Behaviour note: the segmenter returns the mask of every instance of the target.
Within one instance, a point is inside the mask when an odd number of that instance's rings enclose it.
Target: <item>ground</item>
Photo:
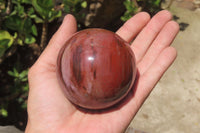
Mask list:
[[[176,0],[169,9],[175,17],[176,21],[180,23],[181,30],[172,45],[177,49],[178,55],[176,61],[166,73],[157,85],[142,107],[130,125],[130,128],[134,128],[150,133],[199,133],[200,129],[200,116],[199,118],[200,110],[200,47],[200,9],[198,8],[195,9],[191,2],[193,0],[184,0],[189,3],[185,3],[179,0]]]

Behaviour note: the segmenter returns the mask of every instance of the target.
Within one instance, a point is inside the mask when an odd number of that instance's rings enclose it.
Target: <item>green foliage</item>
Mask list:
[[[125,0],[124,3],[125,9],[126,7],[126,12],[124,14],[121,18],[121,20],[125,21],[132,17],[135,14],[140,11],[146,11],[150,13],[151,15],[154,14],[160,10],[161,10],[161,4],[162,0]]]
[[[22,95],[15,100],[17,100],[20,105],[21,103],[21,108],[26,109],[27,105],[26,104],[26,98],[28,95],[28,88],[29,90],[28,81],[28,69],[24,70],[20,72],[14,67],[12,71],[10,70],[8,71],[8,75],[12,77],[13,77],[14,81],[13,86],[13,93],[17,94],[21,94]]]
[[[151,13],[155,13],[159,11],[161,7],[160,7],[162,0],[147,0],[146,3],[147,6],[148,4],[148,11]]]
[[[32,18],[33,18],[34,12],[33,8],[32,7],[28,8],[25,8],[24,3],[26,4],[30,4],[28,1],[12,0],[13,4],[13,10],[6,16],[5,17],[3,23],[3,28],[11,33],[13,33],[14,32],[16,36],[14,41],[11,42],[15,44],[13,45],[21,45],[34,43],[36,41],[37,31],[37,30]]]
[[[87,7],[87,1],[83,0],[63,0],[64,8],[64,12],[68,13],[72,13],[74,15],[78,18],[80,18],[84,16],[84,14],[80,14],[81,10]]]
[[[36,27],[32,22],[31,18],[22,18],[17,15],[14,15],[6,17],[5,22],[5,27],[8,29],[18,33],[18,39],[17,37],[18,41],[16,42],[20,42],[21,39],[23,42],[23,44],[21,43],[18,44],[22,45],[25,43],[26,44],[30,44],[35,42],[36,40],[34,36],[38,35],[37,34],[37,30]]]
[[[55,10],[54,6],[55,4],[53,0],[32,0],[32,4],[35,9],[40,16],[41,17],[40,21],[36,21],[38,22],[42,22],[46,21],[50,22],[54,20],[54,19],[59,17],[63,14],[61,13],[63,12]],[[38,17],[37,19],[39,19]]]
[[[83,1],[81,4],[82,9],[83,8],[86,8],[87,6],[87,1]]]
[[[0,31],[0,57],[3,56],[3,55],[8,48],[12,46],[13,42],[16,37],[16,36],[9,35],[11,34],[7,31],[1,30]]]
[[[22,72],[18,72],[16,68],[14,66],[13,71],[8,71],[8,74],[14,78],[14,79],[15,86],[20,86],[22,82],[25,82],[29,80],[27,78],[28,70],[23,70]],[[24,90],[24,87],[23,88]]]
[[[72,13],[76,14],[78,12],[83,8],[87,8],[87,2],[80,0],[63,0],[62,3],[58,4],[53,0],[0,0],[0,67],[3,62],[7,58],[12,55],[16,55],[16,57],[24,56],[23,53],[16,53],[18,48],[21,48],[30,44],[38,43],[40,39],[38,30],[42,29],[41,25],[37,23],[45,24],[49,23],[62,16],[63,13]],[[18,60],[13,60],[13,64],[8,65],[8,66],[12,65],[10,71],[8,67],[7,73],[5,73],[4,77],[7,77],[9,84],[6,90],[9,95],[2,99],[0,101],[3,101],[3,103],[0,103],[0,115],[4,117],[8,117],[7,107],[10,100],[15,100],[20,104],[22,109],[26,109],[26,103],[28,92],[29,87],[28,86],[28,81],[27,76],[28,72],[28,68],[16,67],[16,64],[20,64],[17,66],[21,66],[23,64]],[[0,85],[0,92],[6,87]],[[0,70],[0,74],[4,73]],[[12,82],[9,80],[12,79]]]
[[[138,7],[136,7],[133,1],[129,0],[125,0],[124,3],[125,9],[126,7],[126,12],[124,14],[121,18],[122,21],[125,21],[132,17],[138,9]]]
[[[5,31],[6,32],[1,32],[0,35],[7,33],[6,34],[7,38],[3,37],[6,35],[3,35],[4,36],[0,38],[1,45],[0,43],[0,57],[2,56],[9,47],[7,46],[16,45],[22,45],[35,43],[38,35],[38,29],[35,24],[40,23],[47,23],[51,22],[57,18],[61,17],[62,13],[62,12],[69,13],[74,13],[76,16],[76,13],[80,12],[80,10],[87,7],[87,2],[82,0],[63,0],[62,4],[64,8],[57,9],[56,5],[54,0],[31,0],[33,1],[27,0],[11,0],[12,9],[8,14],[6,10],[10,7],[6,7],[6,1],[1,0],[0,3],[0,13],[2,17],[0,17],[0,25],[2,22],[2,26],[0,26],[0,30]]]
[[[20,72],[14,67],[12,71],[10,70],[8,71],[8,75],[12,77],[13,77],[14,80],[13,85],[14,88],[12,89],[14,93],[23,93],[25,94],[23,95],[28,95],[24,93],[26,93],[28,92],[28,69],[24,70]]]
[[[2,117],[7,117],[8,115],[8,113],[6,109],[5,108],[1,108],[0,111],[0,115],[4,116]]]

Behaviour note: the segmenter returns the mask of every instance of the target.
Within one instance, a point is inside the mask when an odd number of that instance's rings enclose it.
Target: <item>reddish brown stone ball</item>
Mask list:
[[[115,104],[125,97],[128,93],[133,85],[135,79],[136,73],[136,67],[134,54],[131,49],[128,43],[123,40],[116,34],[110,31],[102,29],[98,29],[88,29],[80,31],[75,34],[69,39],[61,50],[59,54],[57,71],[59,80],[63,91],[67,98],[74,104],[87,109],[101,109],[109,107]]]

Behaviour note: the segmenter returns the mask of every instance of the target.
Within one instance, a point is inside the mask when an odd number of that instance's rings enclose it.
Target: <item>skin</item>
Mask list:
[[[130,92],[126,98],[117,105],[106,110],[92,111],[82,109],[75,106],[68,101],[62,92],[58,83],[56,75],[56,64],[58,53],[60,49],[72,34],[76,32],[77,26],[75,18],[71,15],[67,15],[64,19],[62,24],[58,30],[53,36],[48,45],[34,65],[30,68],[28,76],[30,89],[28,99],[28,122],[25,133],[69,133],[80,133],[84,131],[86,133],[94,133],[92,132],[100,133],[104,132],[109,133],[119,133],[124,132],[152,90],[164,73],[173,62],[175,59],[177,54],[175,48],[171,47],[170,45],[179,31],[179,27],[177,23],[171,20],[172,16],[167,10],[161,11],[151,18],[147,13],[143,12],[137,14],[127,21],[116,33],[128,42],[132,42],[131,47],[136,57],[137,66],[138,70],[137,79],[135,83],[133,91]]]

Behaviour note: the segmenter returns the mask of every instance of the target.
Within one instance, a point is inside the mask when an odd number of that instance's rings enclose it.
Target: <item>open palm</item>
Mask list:
[[[126,22],[116,33],[128,42],[132,42],[131,47],[135,54],[136,58],[138,73],[136,82],[133,89],[124,100],[117,105],[106,110],[96,111],[89,111],[77,108],[67,100],[58,83],[56,73],[56,63],[59,50],[65,43],[72,34],[76,32],[76,21],[72,15],[67,15],[59,29],[54,35],[50,41],[47,47],[39,58],[29,71],[29,84],[30,88],[28,100],[28,123],[26,129],[27,133],[37,132],[38,133],[74,133],[83,133],[119,133],[125,131],[131,121],[145,100],[161,77],[174,60],[176,56],[176,50],[172,47],[170,45],[174,39],[179,30],[179,27],[177,23],[171,20],[173,16],[166,10],[158,12],[151,20],[147,13],[143,12],[137,14]]]

